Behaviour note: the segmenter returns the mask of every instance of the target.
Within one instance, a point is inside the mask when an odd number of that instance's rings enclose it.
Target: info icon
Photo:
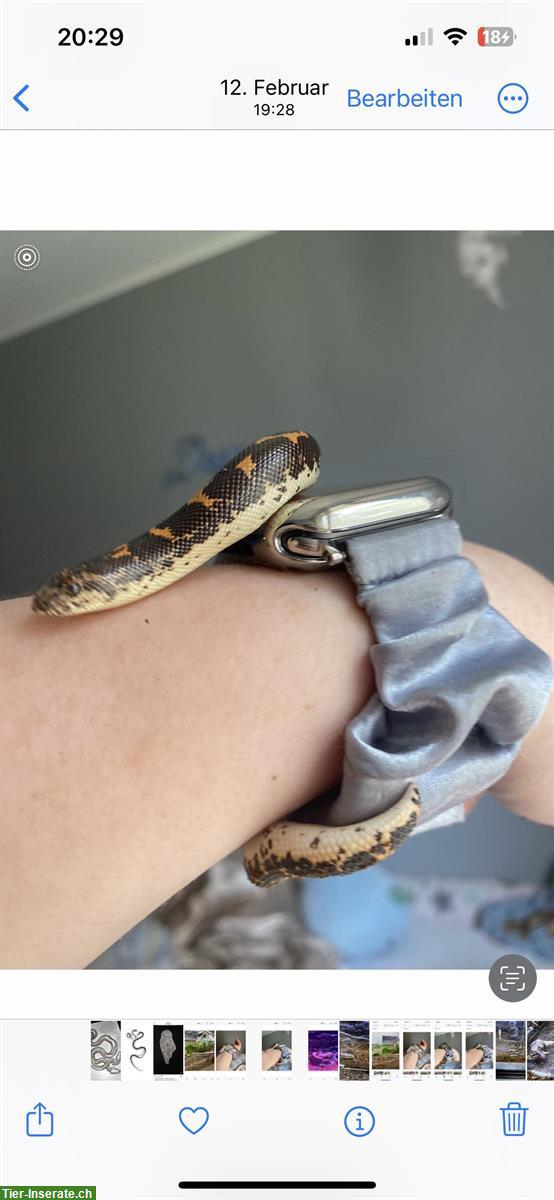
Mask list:
[[[375,1117],[372,1111],[368,1108],[364,1106],[357,1106],[348,1110],[344,1117],[344,1125],[347,1131],[351,1136],[358,1137],[366,1137],[372,1132],[375,1125]]]
[[[489,972],[489,982],[491,989],[498,998],[510,1002],[515,1002],[525,999],[531,995],[536,987],[537,977],[536,969],[530,960],[520,954],[507,954],[497,959],[492,965]]]

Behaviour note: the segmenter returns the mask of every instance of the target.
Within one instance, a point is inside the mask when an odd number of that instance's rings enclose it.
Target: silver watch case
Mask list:
[[[300,497],[284,505],[260,528],[251,544],[253,559],[274,567],[312,571],[329,569],[341,565],[347,557],[346,543],[355,537],[398,526],[450,516],[452,509],[452,495],[446,484],[434,478],[418,478],[321,495]]]

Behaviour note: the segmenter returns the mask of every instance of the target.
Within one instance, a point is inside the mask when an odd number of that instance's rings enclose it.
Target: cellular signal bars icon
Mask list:
[[[418,46],[433,46],[433,29],[428,27],[427,31],[423,31],[418,34],[414,34],[410,37],[406,37],[404,44],[407,46],[419,47]]]

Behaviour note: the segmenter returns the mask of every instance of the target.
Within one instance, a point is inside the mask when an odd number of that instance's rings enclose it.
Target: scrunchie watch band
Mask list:
[[[357,586],[358,602],[370,618],[377,642],[371,652],[377,691],[346,729],[342,784],[337,798],[311,806],[268,828],[246,845],[243,857],[251,882],[267,887],[285,878],[349,873],[384,859],[413,831],[455,819],[463,802],[484,791],[507,772],[524,739],[539,719],[548,699],[552,678],[550,659],[490,606],[484,585],[475,566],[461,554],[461,533],[455,521],[447,515],[344,538],[343,562]]]
[[[343,784],[331,818],[341,825],[377,814],[399,797],[408,782],[415,782],[421,798],[420,824],[484,791],[505,774],[520,749],[521,742],[537,722],[545,706],[551,686],[550,659],[491,607],[478,570],[461,553],[461,533],[455,521],[447,517],[353,539],[348,544],[348,569],[357,586],[358,602],[371,619],[377,642],[372,652],[377,692],[346,730]]]

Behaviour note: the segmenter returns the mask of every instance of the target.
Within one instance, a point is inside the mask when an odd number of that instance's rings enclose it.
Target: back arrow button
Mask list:
[[[29,89],[29,85],[27,84],[21,87],[17,93],[13,96],[13,100],[26,112],[28,112],[29,108],[21,98],[24,93]]]

